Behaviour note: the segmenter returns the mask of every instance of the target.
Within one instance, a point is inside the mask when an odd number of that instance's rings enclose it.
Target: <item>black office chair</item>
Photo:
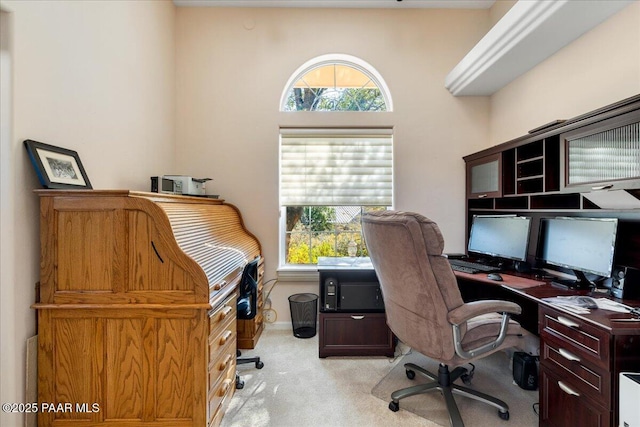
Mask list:
[[[255,318],[257,311],[258,287],[258,266],[260,258],[259,256],[247,264],[244,268],[239,286],[239,295],[237,301],[237,318],[247,320]],[[258,356],[254,357],[240,358],[241,354],[240,350],[237,350],[237,365],[244,364],[255,363],[256,369],[262,369],[265,365]],[[237,373],[236,378],[236,389],[242,389],[245,385]]]

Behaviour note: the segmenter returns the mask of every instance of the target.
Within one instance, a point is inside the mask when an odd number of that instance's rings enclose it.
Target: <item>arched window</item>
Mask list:
[[[361,216],[365,211],[392,208],[393,190],[393,133],[391,128],[362,128],[359,123],[353,123],[353,128],[308,127],[309,121],[305,119],[305,126],[280,128],[279,204],[281,209],[280,222],[280,274],[315,264],[320,256],[368,256],[361,229]],[[392,111],[392,102],[385,82],[375,69],[360,59],[345,55],[325,55],[313,59],[299,67],[290,77],[281,96],[280,110],[284,112],[301,111],[367,112]]]
[[[376,70],[363,60],[349,55],[335,54],[321,56],[313,59],[304,64],[292,74],[286,86],[281,99],[281,111],[392,111],[392,103],[387,86],[382,78]]]

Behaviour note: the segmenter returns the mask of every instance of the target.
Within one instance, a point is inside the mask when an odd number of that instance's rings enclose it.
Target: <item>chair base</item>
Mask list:
[[[468,375],[468,369],[459,366],[450,372],[448,366],[443,364],[439,365],[438,375],[435,375],[421,367],[411,363],[405,364],[407,378],[414,379],[416,371],[434,382],[414,386],[395,391],[391,395],[392,400],[388,406],[394,412],[399,410],[399,400],[414,395],[430,392],[434,390],[439,390],[443,396],[447,407],[452,427],[465,427],[458,408],[453,396],[454,394],[464,396],[484,403],[497,408],[499,417],[505,420],[509,420],[509,409],[506,403],[496,398],[469,388],[452,383],[459,378]]]
[[[240,358],[241,353],[240,350],[237,350],[236,354],[237,358],[236,361],[236,365],[255,363],[255,367],[258,369],[262,369],[264,367],[264,363],[260,359],[260,357],[254,357]],[[241,378],[237,372],[236,375],[236,389],[242,389],[244,386],[244,382]]]
[[[254,357],[240,358],[241,354],[240,350],[237,350],[237,358],[236,363],[237,365],[244,364],[255,363],[255,367],[258,369],[262,369],[264,367],[264,363],[260,361],[260,357]]]

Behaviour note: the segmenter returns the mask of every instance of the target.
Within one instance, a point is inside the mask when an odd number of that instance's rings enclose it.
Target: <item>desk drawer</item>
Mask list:
[[[225,323],[231,318],[235,319],[237,315],[236,305],[237,295],[238,294],[234,293],[229,297],[221,304],[215,309],[210,312],[209,317],[209,334],[215,334],[222,326]]]
[[[610,364],[610,337],[608,331],[596,327],[578,318],[541,305],[539,317],[540,321],[540,333],[541,339],[545,341],[549,338],[553,339],[565,349],[582,360],[607,371],[611,371]]]
[[[547,369],[543,363],[541,371],[540,397],[541,401],[540,426],[559,427],[611,427],[612,412],[578,392],[571,383],[567,381],[551,369]]]
[[[611,391],[611,376],[609,372],[601,368],[584,364],[578,356],[569,351],[563,343],[551,338],[548,338],[542,341],[541,346],[542,363],[544,368],[552,368],[562,374],[560,376],[566,384],[581,394],[588,396],[598,402],[606,409],[611,409],[611,403],[610,399]]]
[[[319,355],[321,358],[331,356],[382,356],[393,357],[395,350],[395,338],[386,324],[385,313],[320,313]]]

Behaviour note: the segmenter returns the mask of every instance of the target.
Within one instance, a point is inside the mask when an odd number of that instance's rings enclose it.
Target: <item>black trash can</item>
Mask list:
[[[289,298],[293,331],[294,336],[300,338],[310,338],[316,335],[317,305],[318,296],[311,293],[304,293],[300,294],[295,294],[290,296]]]

